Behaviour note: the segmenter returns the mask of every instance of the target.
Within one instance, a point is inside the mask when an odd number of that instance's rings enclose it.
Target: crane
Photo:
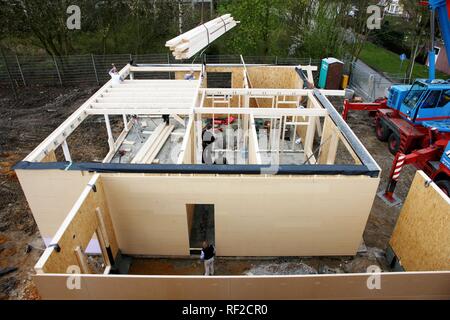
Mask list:
[[[422,170],[439,185],[444,192],[450,195],[450,80],[435,79],[435,23],[437,18],[447,54],[447,58],[450,66],[450,0],[428,0],[419,3],[428,6],[431,12],[430,24],[431,32],[430,50],[428,54],[429,68],[428,79],[416,79],[412,85],[394,85],[389,88],[387,98],[378,99],[372,103],[351,103],[347,100],[344,101],[343,118],[347,120],[348,110],[365,110],[375,117],[375,134],[380,141],[387,141],[389,151],[395,156],[386,190],[381,196],[389,203],[398,203],[394,196],[394,191],[401,172],[404,165],[411,164]]]

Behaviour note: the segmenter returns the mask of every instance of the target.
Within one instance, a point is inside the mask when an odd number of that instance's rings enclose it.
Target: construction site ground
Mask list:
[[[44,245],[19,183],[12,169],[13,165],[21,160],[97,90],[93,87],[54,87],[37,86],[19,89],[17,101],[9,87],[0,89],[0,299],[40,299],[32,280],[33,267],[42,253]],[[340,272],[365,272],[369,265],[378,265],[385,271],[389,270],[385,262],[384,253],[400,210],[398,207],[388,207],[378,196],[375,200],[363,237],[366,248],[355,257],[328,257],[248,258],[218,258],[215,265],[217,274],[222,275],[335,273]],[[82,129],[77,129],[68,141],[75,162],[85,159],[101,159],[108,151],[107,137],[105,126],[98,123],[101,119],[94,119],[83,122]],[[386,145],[375,138],[373,120],[364,112],[354,112],[349,115],[349,124],[359,138],[382,168],[382,178],[379,190],[384,189],[393,158]],[[204,267],[196,257],[175,259],[158,258],[134,259],[130,270],[131,274],[154,274],[201,275]],[[404,168],[396,192],[400,199],[405,199],[414,174],[415,169],[409,166]],[[340,112],[342,106],[342,99],[332,101]],[[121,128],[116,124],[114,133],[118,134]]]

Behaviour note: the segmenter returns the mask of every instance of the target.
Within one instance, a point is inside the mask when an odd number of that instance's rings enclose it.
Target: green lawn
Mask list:
[[[400,59],[399,55],[395,53],[373,44],[374,43],[367,42],[366,43],[362,50],[360,55],[360,59],[365,63],[377,71],[382,72],[397,74],[404,74],[406,70],[409,60],[404,60],[402,69],[400,71]],[[416,63],[413,72],[413,79],[420,78],[428,78],[428,70],[427,66],[420,64]],[[450,78],[450,76],[438,71],[437,70],[436,75],[437,78],[446,79]]]

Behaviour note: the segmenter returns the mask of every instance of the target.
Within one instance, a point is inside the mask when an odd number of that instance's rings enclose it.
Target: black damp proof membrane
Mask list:
[[[281,165],[277,167],[272,167],[268,165],[216,165],[196,164],[192,165],[180,164],[126,164],[106,163],[84,162],[80,163],[60,162],[33,162],[21,161],[14,166],[14,170],[56,170],[85,171],[103,173],[151,173],[162,174],[166,173],[179,174],[247,174],[257,175],[261,174],[278,175],[365,175],[371,177],[378,177],[380,170],[370,170],[366,165]]]

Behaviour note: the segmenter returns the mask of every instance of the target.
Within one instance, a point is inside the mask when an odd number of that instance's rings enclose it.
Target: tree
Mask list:
[[[16,19],[23,21],[24,25],[23,34],[32,33],[39,41],[42,47],[51,55],[66,55],[73,52],[72,35],[66,25],[67,15],[66,10],[71,4],[69,0],[53,1],[23,0],[11,0],[9,3],[13,14],[6,19],[10,22]]]
[[[226,36],[226,42],[222,47],[223,49],[233,53],[238,53],[246,55],[268,55],[275,54],[279,51],[277,47],[273,45],[281,37],[283,37],[282,26],[282,18],[284,1],[278,0],[242,0],[238,1],[221,1],[219,9],[220,14],[228,13],[232,14],[235,19],[242,22],[231,34]]]
[[[421,49],[425,47],[426,38],[429,37],[431,32],[429,28],[430,22],[430,14],[429,9],[425,6],[420,6],[417,1],[409,0],[404,0],[403,3],[404,7],[404,11],[407,13],[408,19],[409,30],[406,35],[406,41],[410,48],[410,58],[408,63],[406,75],[410,82],[412,77],[415,61],[420,53]]]

